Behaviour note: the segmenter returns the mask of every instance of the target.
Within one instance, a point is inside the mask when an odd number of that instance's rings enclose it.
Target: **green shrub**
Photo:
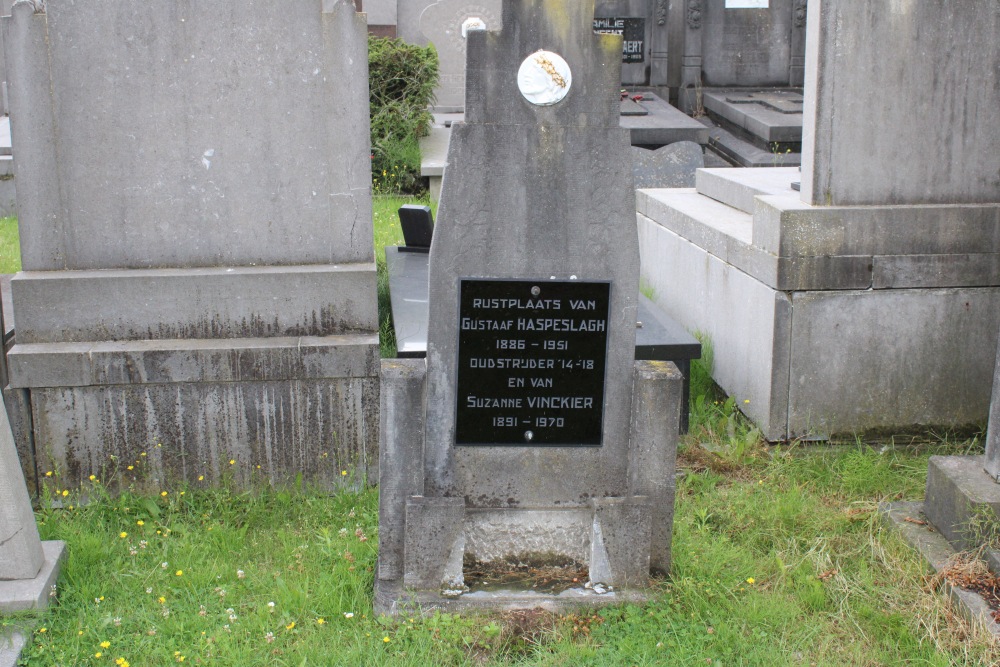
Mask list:
[[[433,101],[433,91],[438,79],[438,57],[433,47],[420,47],[407,44],[400,40],[369,36],[369,72],[373,190],[379,194],[397,193],[416,194],[423,188],[420,172],[420,158],[418,138],[428,134],[432,118],[428,108]]]

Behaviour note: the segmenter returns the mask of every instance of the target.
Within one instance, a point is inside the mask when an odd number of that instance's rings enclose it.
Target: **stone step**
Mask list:
[[[725,246],[735,244],[747,246],[752,245],[753,221],[751,214],[702,194],[694,188],[638,190],[636,194],[637,211],[656,221],[682,237],[694,242],[719,257],[726,257]],[[733,169],[699,169],[698,174],[707,171],[740,171]]]
[[[780,248],[780,243],[771,243],[775,248],[770,248],[760,240],[754,243],[755,227],[763,224],[750,214],[700,193],[695,189],[637,190],[637,208],[641,225],[644,221],[642,216],[771,288],[779,291],[802,290],[848,290],[869,289],[872,284],[873,263],[870,256],[780,255],[773,251]],[[744,171],[748,170],[727,169],[720,172]],[[758,229],[757,233],[767,237],[767,233]]]
[[[798,193],[791,188],[791,182],[800,182],[800,172],[798,167],[776,167],[772,168],[722,168],[700,169],[696,172],[696,189],[698,193],[748,214],[754,213],[754,198],[759,195],[782,195],[798,197]]]
[[[377,275],[374,262],[336,265],[307,265],[260,267],[230,267],[60,271],[28,271],[17,274],[11,281],[12,299],[17,320],[16,343],[40,343],[135,340],[257,338],[292,336],[325,336],[343,333],[366,333],[378,331],[376,292]]]
[[[15,344],[8,355],[11,386],[15,388],[68,387],[151,384],[299,381],[376,376],[379,362],[379,342],[377,333],[322,336],[208,340],[200,339],[182,339],[129,341],[98,341],[67,343]]]

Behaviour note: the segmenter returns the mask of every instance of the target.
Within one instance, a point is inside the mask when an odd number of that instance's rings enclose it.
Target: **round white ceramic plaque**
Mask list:
[[[526,57],[519,68],[517,81],[519,89],[524,98],[531,103],[540,106],[546,106],[555,104],[562,100],[570,90],[572,79],[569,66],[561,56],[550,51],[540,50]]]

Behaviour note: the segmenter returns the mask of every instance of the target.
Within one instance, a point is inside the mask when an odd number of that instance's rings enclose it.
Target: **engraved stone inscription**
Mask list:
[[[456,445],[598,446],[602,444],[604,394],[610,288],[609,282],[494,280],[462,279],[460,289]]]

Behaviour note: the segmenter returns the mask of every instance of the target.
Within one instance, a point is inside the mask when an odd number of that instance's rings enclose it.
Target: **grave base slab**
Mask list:
[[[923,510],[930,522],[955,550],[967,550],[979,548],[984,541],[1000,538],[1000,484],[991,478],[985,470],[985,460],[983,456],[933,456],[929,458],[925,498]],[[1000,572],[1000,557],[994,549],[985,549],[985,555],[993,571]]]
[[[49,598],[58,577],[61,562],[65,554],[66,544],[62,541],[45,541],[42,545],[45,560],[40,571],[33,579],[0,581],[0,612],[5,613],[44,608],[48,605]]]
[[[549,594],[520,590],[478,591],[464,594],[456,598],[447,598],[435,592],[406,590],[399,580],[394,581],[380,580],[376,574],[374,604],[375,613],[393,616],[408,614],[432,615],[436,613],[488,612],[541,609],[553,613],[565,613],[578,609],[591,609],[618,604],[632,603],[640,604],[650,600],[653,594],[649,589],[633,590],[615,590],[600,594],[582,587],[569,589],[559,594]]]
[[[806,205],[790,185],[798,177],[794,169],[707,169],[696,172],[696,189],[639,190],[637,204],[643,280],[655,293],[654,302],[688,331],[701,332],[713,346],[714,378],[771,441],[868,433],[898,433],[931,427],[958,429],[982,425],[988,414],[1000,311],[1000,205],[828,206]]]
[[[950,543],[930,525],[926,525],[925,503],[914,502],[881,503],[879,510],[885,525],[894,530],[898,531],[902,538],[922,555],[929,566],[936,572],[940,571],[956,552]],[[968,621],[979,624],[995,636],[1000,636],[1000,625],[992,618],[992,611],[984,599],[976,593],[943,581],[941,591]]]

